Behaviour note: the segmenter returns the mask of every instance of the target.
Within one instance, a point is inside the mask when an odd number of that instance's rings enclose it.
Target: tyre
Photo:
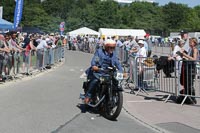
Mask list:
[[[106,104],[106,107],[104,107],[105,109],[103,113],[103,116],[108,119],[111,120],[116,120],[116,119],[119,115],[121,111],[123,103],[123,95],[121,91],[113,91],[113,101],[110,103]]]

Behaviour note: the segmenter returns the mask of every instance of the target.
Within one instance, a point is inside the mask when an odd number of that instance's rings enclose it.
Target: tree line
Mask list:
[[[157,35],[167,36],[170,32],[177,31],[181,29],[185,29],[189,31],[200,31],[200,5],[192,8],[184,4],[179,4],[171,2],[163,6],[159,6],[159,3],[138,2],[134,2],[128,5],[118,4],[117,2],[110,0],[105,1],[97,0],[45,0],[42,4],[40,0],[24,0],[23,16],[20,25],[22,27],[27,26],[32,27],[36,27],[46,32],[58,32],[60,22],[65,22],[65,32],[66,32],[82,27],[88,27],[98,31],[99,28],[122,28],[143,29],[147,32]],[[4,7],[3,18],[12,22],[13,22],[14,16],[15,3],[14,0],[3,0],[0,4]]]

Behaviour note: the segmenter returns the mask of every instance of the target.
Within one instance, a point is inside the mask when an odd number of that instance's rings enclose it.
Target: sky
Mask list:
[[[164,5],[169,3],[170,1],[176,3],[186,4],[190,7],[194,7],[195,6],[200,5],[200,0],[153,0],[158,3],[160,4],[158,5]]]

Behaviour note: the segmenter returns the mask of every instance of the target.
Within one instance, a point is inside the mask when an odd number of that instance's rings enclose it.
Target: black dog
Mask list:
[[[175,68],[175,64],[174,60],[168,60],[168,57],[166,56],[160,56],[160,57],[159,59],[157,55],[154,55],[153,58],[154,62],[156,65],[156,70],[158,71],[163,70],[164,73],[166,77],[172,77],[171,74],[172,73],[173,73]]]

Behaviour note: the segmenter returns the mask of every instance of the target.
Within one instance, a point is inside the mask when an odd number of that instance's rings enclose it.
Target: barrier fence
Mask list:
[[[32,50],[28,51],[16,52],[4,53],[4,59],[1,61],[4,63],[0,63],[0,68],[2,72],[2,77],[4,80],[8,80],[16,78],[18,78],[22,75],[30,75],[35,71],[40,71],[51,68],[51,66],[56,64],[61,61],[64,57],[64,47],[57,47],[55,48],[44,49]]]
[[[148,91],[157,91],[166,93],[168,96],[165,101],[166,103],[172,95],[177,97],[184,96],[181,100],[181,106],[185,103],[187,98],[200,98],[200,89],[199,91],[200,83],[200,67],[198,62],[200,62],[199,60],[195,61],[191,61],[187,60],[183,63],[187,65],[183,65],[184,68],[181,72],[181,67],[176,67],[176,62],[179,64],[184,61],[181,61],[172,61],[166,60],[166,62],[162,68],[158,68],[159,66],[158,67],[159,62],[157,62],[157,64],[150,63],[155,59],[151,58],[143,58],[139,57],[134,59],[134,57],[130,57],[129,62],[132,67],[133,71],[130,71],[130,75],[133,75],[133,80],[134,86],[131,91],[138,91],[134,94],[138,95],[141,91],[147,94],[148,96]],[[166,72],[167,70],[170,75],[170,77]],[[192,62],[193,66],[190,66],[191,62]],[[149,63],[144,63],[147,62]]]
[[[193,98],[200,98],[200,78],[199,80],[200,74],[200,64],[199,66],[200,60],[193,61],[185,60],[181,60],[183,61],[178,61],[178,71],[179,69],[178,78],[179,83],[178,86],[178,95],[181,101],[181,105],[185,103],[187,99],[189,99],[195,103],[196,103],[196,100]]]
[[[170,60],[169,61],[167,56],[171,54],[171,50],[167,47],[168,48],[165,52],[164,56],[161,55],[162,51],[157,55],[161,56],[157,59],[151,58],[150,57],[146,58],[142,58],[140,57],[136,58],[133,56],[129,56],[127,51],[122,48],[118,48],[116,49],[119,59],[122,64],[128,63],[128,69],[127,67],[128,73],[128,79],[130,80],[125,79],[126,83],[131,82],[135,85],[131,88],[131,93],[137,92],[134,94],[138,95],[141,91],[147,94],[148,96],[149,91],[157,91],[166,93],[168,95],[166,98],[165,103],[169,100],[171,96],[175,96],[178,98],[182,96],[181,103],[181,105],[185,104],[187,99],[191,99],[191,101],[195,98],[200,98],[200,64],[199,66],[200,60],[194,61],[193,60],[194,68],[192,68],[191,65],[184,65],[184,70],[186,71],[181,71],[181,67],[177,67],[182,65],[182,61]],[[185,64],[188,64],[192,62],[187,60],[186,59]],[[146,63],[144,61],[149,62],[149,61],[153,62],[152,64]],[[160,47],[158,49],[162,48],[164,52],[164,48]],[[152,50],[155,52],[156,49]],[[183,83],[181,83],[181,78]],[[181,75],[182,72],[182,76]]]
[[[177,93],[177,82],[175,77],[176,75],[177,74],[173,73],[175,75],[168,77],[163,71],[163,69],[168,68],[172,68],[173,70],[173,72],[175,72],[175,68],[172,66],[175,66],[171,63],[166,63],[164,67],[159,69],[158,69],[157,65],[152,61],[155,59],[151,58],[143,58],[139,57],[135,59],[136,68],[135,66],[134,68],[135,70],[134,79],[136,82],[136,87],[138,90],[136,94],[136,95],[141,91],[145,92],[148,94],[146,90],[153,90],[162,92],[167,93],[169,94],[166,100],[167,101],[170,97],[172,95],[176,95]]]

